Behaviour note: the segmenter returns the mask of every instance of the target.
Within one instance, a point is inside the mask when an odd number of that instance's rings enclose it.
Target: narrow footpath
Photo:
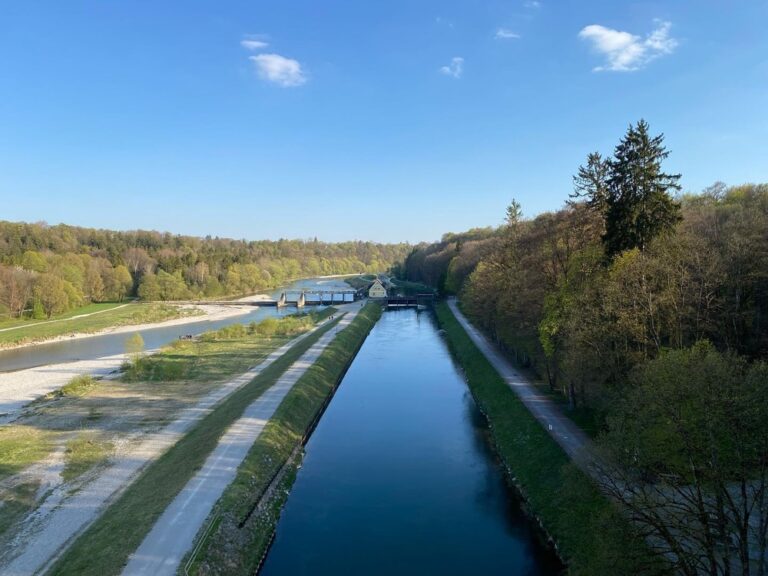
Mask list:
[[[0,551],[0,574],[11,576],[25,576],[37,573],[53,563],[69,544],[98,517],[106,505],[120,494],[146,465],[158,457],[171,447],[199,421],[213,410],[221,401],[252,380],[294,346],[325,324],[327,320],[274,351],[261,362],[246,372],[225,383],[199,401],[195,406],[183,410],[178,418],[161,430],[141,441],[138,446],[115,460],[105,471],[75,494],[54,491],[32,515],[26,519],[24,526],[15,539],[11,550]]]
[[[196,536],[226,488],[234,480],[238,468],[285,397],[304,374],[314,363],[339,332],[349,325],[361,308],[357,305],[346,307],[347,312],[334,329],[324,335],[288,369],[272,387],[247,407],[242,417],[233,424],[221,438],[217,447],[209,456],[203,466],[168,507],[136,551],[130,558],[123,575],[175,575],[184,556],[192,547]]]
[[[591,440],[575,423],[562,413],[559,407],[546,396],[541,393],[516,370],[509,361],[501,355],[493,344],[469,322],[457,306],[456,299],[448,299],[448,305],[458,321],[478,348],[500,375],[549,434],[563,449],[573,461],[590,474],[589,464],[593,449]]]

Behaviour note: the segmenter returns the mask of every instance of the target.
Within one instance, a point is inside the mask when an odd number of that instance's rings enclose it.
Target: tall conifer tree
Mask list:
[[[662,171],[662,162],[670,154],[663,145],[663,134],[650,137],[648,123],[641,119],[636,126],[631,126],[615,150],[613,158],[609,160],[609,167],[605,203],[605,231],[603,239],[608,257],[636,247],[643,251],[650,240],[662,232],[672,229],[680,219],[680,207],[669,192],[679,190],[680,174],[668,174]]]

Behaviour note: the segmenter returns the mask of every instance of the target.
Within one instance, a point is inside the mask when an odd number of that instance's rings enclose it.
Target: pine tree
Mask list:
[[[610,168],[610,160],[602,158],[600,152],[594,152],[588,155],[586,165],[580,166],[577,174],[573,177],[574,191],[570,195],[569,204],[573,204],[578,198],[585,198],[588,207],[604,216],[607,208],[607,184]]]
[[[662,171],[661,163],[670,154],[663,145],[663,134],[652,137],[648,133],[649,125],[641,119],[636,126],[630,125],[628,131],[615,150],[614,159],[610,158],[605,201],[605,232],[603,239],[607,255],[611,257],[625,250],[636,248],[644,250],[650,240],[664,231],[671,230],[680,219],[680,206],[670,195],[671,190],[679,190],[680,174],[668,174]]]

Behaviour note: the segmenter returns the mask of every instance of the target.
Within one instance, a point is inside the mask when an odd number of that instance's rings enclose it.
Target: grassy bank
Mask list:
[[[304,314],[297,314],[278,318],[268,317],[257,323],[228,325],[218,330],[205,332],[196,340],[176,340],[165,346],[158,353],[142,358],[138,365],[132,365],[125,370],[122,380],[128,382],[179,382],[183,381],[206,382],[221,380],[246,371],[274,350],[298,335],[311,329],[315,324],[336,312],[336,308],[330,307],[321,311]]]
[[[77,316],[86,314],[101,313],[127,304],[128,302],[105,302],[101,303],[92,303],[68,311],[64,313],[55,315],[48,319],[34,319],[26,317],[18,318],[3,318],[0,322],[0,330],[34,325],[46,322],[65,320]]]
[[[98,520],[86,530],[53,566],[51,573],[61,575],[103,575],[120,573],[130,554],[134,551],[169,504],[202,465],[228,427],[241,416],[245,408],[276,382],[284,372],[325,333],[336,325],[331,321],[297,344],[247,384],[230,395],[162,456],[150,464],[116,501],[109,506]]]
[[[255,570],[268,547],[300,461],[297,451],[349,366],[370,330],[381,315],[381,307],[369,303],[348,327],[342,331],[316,362],[292,389],[251,449],[232,484],[227,489],[212,516],[212,528],[195,555],[189,574],[250,574]],[[265,496],[265,491],[273,484],[272,490]]]
[[[131,325],[160,322],[197,314],[198,312],[169,305],[153,303],[133,303],[126,305],[116,305],[112,304],[92,305],[50,321],[27,321],[8,330],[0,331],[0,348],[41,341],[76,333],[92,333],[109,328]],[[92,307],[100,307],[93,311]]]
[[[474,344],[444,302],[436,306],[436,313],[452,352],[463,370],[475,400],[488,419],[492,438],[498,453],[513,480],[526,500],[529,510],[555,542],[559,555],[567,564],[571,574],[597,576],[623,574],[658,574],[661,570],[649,564],[644,543],[632,530],[628,521],[598,490],[586,475],[570,463],[566,454],[535,419]]]

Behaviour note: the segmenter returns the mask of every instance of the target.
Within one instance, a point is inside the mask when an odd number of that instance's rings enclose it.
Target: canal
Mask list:
[[[368,337],[306,447],[306,455],[277,528],[276,537],[260,574],[264,576],[365,574],[370,575],[557,575],[563,569],[551,549],[543,545],[531,521],[526,517],[489,445],[484,421],[430,313],[408,310],[385,313]]]
[[[0,372],[8,372],[52,364],[93,359],[125,353],[126,340],[133,333],[119,333],[117,334],[104,334],[86,338],[58,341],[20,348],[0,351]],[[273,307],[253,307],[249,313],[215,321],[203,320],[182,325],[160,327],[138,331],[142,337],[147,350],[158,348],[184,334],[195,334],[218,329],[231,324],[257,322],[267,317],[287,315],[298,312],[294,306],[280,309]],[[299,280],[291,284],[286,290],[303,290],[320,289],[324,290],[345,289],[349,291],[350,287],[340,278],[318,278]],[[272,295],[275,299],[287,288],[279,288]]]

